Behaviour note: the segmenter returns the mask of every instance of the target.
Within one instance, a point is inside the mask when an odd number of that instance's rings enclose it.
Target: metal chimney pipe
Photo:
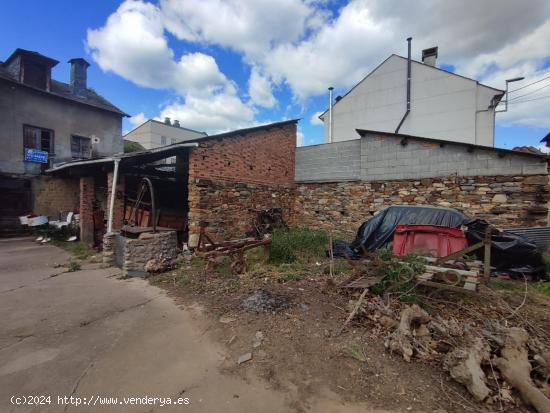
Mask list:
[[[406,39],[408,43],[407,71],[406,97],[406,111],[395,131],[396,135],[398,133],[402,125],[409,114],[410,110],[411,92],[411,46],[412,36]]]
[[[332,86],[328,88],[329,92],[329,136],[328,143],[332,143],[333,141],[333,118],[332,109],[333,104],[332,103],[333,99],[332,98],[333,90],[334,88]]]

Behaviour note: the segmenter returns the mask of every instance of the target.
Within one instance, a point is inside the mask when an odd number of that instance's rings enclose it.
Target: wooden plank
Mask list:
[[[464,287],[459,287],[443,283],[441,283],[430,281],[418,280],[418,284],[425,285],[431,287],[449,290],[464,293],[470,293],[475,292],[475,288],[473,289],[470,287],[466,288],[466,286]]]
[[[436,273],[441,273],[454,272],[461,275],[466,276],[472,276],[477,277],[478,273],[475,271],[463,270],[452,268],[443,267],[426,265],[426,267],[425,265],[426,270]]]
[[[483,247],[484,243],[483,242],[479,242],[464,249],[444,257],[440,257],[437,261],[436,264],[441,264],[450,260],[457,259],[463,256],[464,255]]]

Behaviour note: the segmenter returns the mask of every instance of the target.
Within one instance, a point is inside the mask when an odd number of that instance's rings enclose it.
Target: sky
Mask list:
[[[0,28],[0,60],[4,60],[18,47],[36,51],[60,61],[51,74],[56,80],[69,81],[69,59],[82,56],[91,63],[88,73],[88,85],[132,116],[124,120],[123,130],[128,131],[149,118],[163,119],[169,116],[189,128],[213,133],[287,119],[300,118],[298,137],[300,145],[323,143],[323,127],[317,117],[328,105],[327,86],[335,87],[335,96],[342,95],[393,52],[406,57],[406,37],[413,36],[412,57],[420,61],[421,49],[439,46],[438,66],[503,90],[506,79],[523,76],[525,80],[510,84],[510,111],[496,115],[495,146],[507,148],[526,145],[539,146],[539,141],[550,129],[550,2],[546,0],[464,0],[460,1],[434,0],[401,1],[397,0],[189,0],[127,1],[5,0]]]

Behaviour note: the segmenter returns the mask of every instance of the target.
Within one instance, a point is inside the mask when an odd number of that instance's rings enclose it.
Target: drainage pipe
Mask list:
[[[332,86],[328,88],[329,92],[329,134],[328,143],[332,143],[333,141],[333,110],[332,105],[333,107],[332,100],[332,96],[333,90],[334,88]]]
[[[411,46],[412,36],[406,39],[408,43],[407,71],[407,87],[406,91],[407,95],[406,100],[406,111],[395,131],[396,135],[398,133],[402,125],[410,112],[411,88]]]

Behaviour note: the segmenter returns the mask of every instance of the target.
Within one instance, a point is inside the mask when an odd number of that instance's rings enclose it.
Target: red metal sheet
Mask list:
[[[393,239],[393,254],[397,256],[404,256],[410,253],[418,253],[424,255],[436,257],[443,257],[466,248],[468,244],[464,234],[461,229],[432,225],[397,225]]]

